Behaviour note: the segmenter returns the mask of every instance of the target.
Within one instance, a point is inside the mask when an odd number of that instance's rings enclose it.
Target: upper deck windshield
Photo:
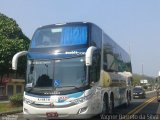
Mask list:
[[[80,45],[87,44],[87,26],[81,26],[79,25],[75,26],[76,25],[72,26],[56,27],[51,27],[41,28],[36,31],[32,39],[31,46],[29,47],[34,48],[39,48],[56,47],[65,46]]]

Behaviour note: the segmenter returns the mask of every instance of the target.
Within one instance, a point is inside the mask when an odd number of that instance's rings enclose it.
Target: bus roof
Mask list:
[[[41,29],[51,27],[58,27],[62,26],[75,25],[81,25],[85,24],[88,25],[86,24],[90,25],[88,24],[92,25],[96,25],[94,26],[99,27],[95,24],[90,22],[68,22],[64,23],[59,23],[47,25],[39,27],[38,29]]]

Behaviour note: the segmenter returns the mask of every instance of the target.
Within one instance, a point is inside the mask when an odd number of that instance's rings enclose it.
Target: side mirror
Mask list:
[[[92,59],[93,53],[97,48],[93,46],[92,46],[88,48],[86,52],[85,60],[86,62],[86,66],[91,66],[92,64]]]
[[[18,58],[22,56],[27,54],[27,51],[22,51],[17,53],[13,56],[12,63],[12,68],[13,70],[17,70],[17,68]]]

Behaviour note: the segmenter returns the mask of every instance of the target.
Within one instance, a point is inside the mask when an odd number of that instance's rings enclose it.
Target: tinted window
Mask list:
[[[30,87],[34,86],[39,87],[52,87],[53,73],[53,62],[51,61],[46,61],[48,60],[45,61],[35,60],[33,61],[28,61],[27,74],[27,85],[25,86]]]
[[[94,25],[92,25],[91,30],[91,45],[98,47],[96,48],[101,48],[102,45],[101,41],[102,43],[102,30],[96,26]]]
[[[55,64],[54,81],[59,81],[60,85],[56,87],[71,86],[85,86],[87,84],[86,75],[86,71],[85,58],[83,57],[79,57],[77,58],[65,59],[61,60],[57,60],[56,59]]]
[[[21,93],[22,91],[22,86],[21,85],[17,85],[16,88],[16,93]]]
[[[91,46],[95,46],[97,49],[98,50],[94,51],[93,56],[92,66],[90,66],[90,81],[93,82],[97,82],[100,78],[100,69],[101,57],[102,41],[102,30],[97,26],[93,24],[91,26]]]
[[[8,96],[12,96],[13,94],[13,85],[8,85],[7,89],[8,95]]]
[[[140,92],[144,90],[141,88],[135,88],[134,87],[133,92]]]
[[[100,55],[98,50],[96,50],[95,52],[94,50],[92,62],[92,66],[90,66],[90,81],[93,82],[97,82],[100,78]]]
[[[118,45],[110,38],[105,34],[102,36],[104,36],[103,41],[104,39],[103,43],[103,47],[104,51],[103,54],[104,58],[103,56],[104,62],[103,67],[105,71],[120,71],[118,72],[130,71],[131,73],[131,64],[129,55]]]

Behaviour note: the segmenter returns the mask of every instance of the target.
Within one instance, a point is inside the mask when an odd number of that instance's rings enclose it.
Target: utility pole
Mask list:
[[[131,41],[129,39],[129,55],[131,59]]]
[[[143,62],[141,67],[142,73],[141,72],[142,76],[141,74],[141,80],[145,79],[144,78],[144,74],[143,67]]]
[[[142,65],[142,77],[144,73],[143,72],[143,62]]]

